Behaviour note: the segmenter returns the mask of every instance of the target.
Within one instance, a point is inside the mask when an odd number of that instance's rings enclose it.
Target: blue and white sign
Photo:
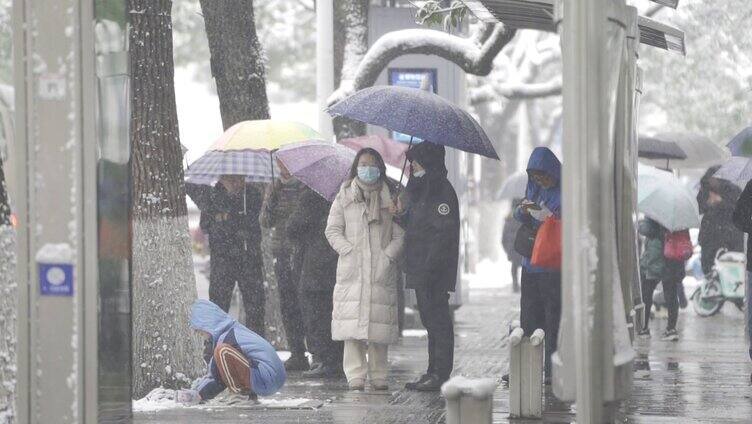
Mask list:
[[[37,252],[36,259],[38,266],[40,295],[45,296],[73,296],[74,292],[74,269],[73,262],[74,256],[73,251],[69,244],[65,243],[59,244],[46,244]]]
[[[425,78],[428,78],[430,89],[433,93],[437,93],[437,70],[434,68],[389,68],[388,75],[390,85],[420,89]],[[390,137],[397,141],[405,143],[410,143],[411,137],[408,135],[393,131]],[[413,145],[424,141],[416,137],[412,141]]]
[[[40,294],[47,296],[73,296],[73,266],[70,264],[39,264]]]

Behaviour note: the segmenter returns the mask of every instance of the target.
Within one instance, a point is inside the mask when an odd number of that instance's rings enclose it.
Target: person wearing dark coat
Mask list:
[[[331,328],[333,304],[333,294],[336,281],[336,272],[338,256],[329,244],[324,233],[327,223],[331,203],[309,188],[304,187],[291,211],[286,228],[288,239],[298,246],[300,261],[299,299],[303,314],[306,331],[306,341],[313,358],[311,370],[303,373],[304,378],[318,378],[342,376],[343,342],[332,340]]]
[[[736,204],[733,216],[733,224],[740,230],[747,234],[752,234],[752,180],[746,184],[746,185]],[[749,340],[752,340],[752,309],[748,306],[752,304],[752,237],[747,237],[747,274],[746,301],[746,325]],[[752,361],[752,344],[749,348],[749,356]],[[750,378],[752,383],[752,374]]]
[[[298,245],[289,238],[287,229],[290,215],[296,206],[299,197],[305,187],[302,183],[290,175],[282,163],[277,161],[280,172],[280,177],[266,186],[264,197],[259,217],[259,222],[262,228],[271,229],[271,248],[274,259],[274,271],[278,287],[280,308],[283,323],[291,356],[285,363],[287,371],[309,371],[309,364],[306,356],[305,331],[301,309],[298,297],[300,270]]]
[[[523,257],[515,250],[514,245],[517,233],[522,225],[521,223],[514,218],[514,211],[521,202],[522,199],[513,199],[512,204],[512,209],[509,214],[505,217],[503,225],[501,244],[504,251],[511,265],[512,285],[514,293],[520,292],[519,281],[519,270],[522,265]]]
[[[539,327],[545,331],[545,354],[544,371],[546,384],[550,384],[552,366],[551,357],[557,348],[558,336],[561,314],[561,271],[535,267],[529,257],[523,257],[521,284],[520,311],[520,323],[525,335],[530,336]],[[561,163],[549,148],[539,147],[532,152],[527,165],[528,183],[526,190],[526,198],[515,210],[514,217],[523,224],[537,230],[548,217],[553,216],[561,220]]]
[[[455,190],[447,178],[444,147],[428,142],[422,142],[407,152],[412,175],[406,188],[404,209],[401,200],[397,204],[401,213],[400,222],[405,229],[405,270],[407,287],[415,290],[420,319],[428,333],[428,346],[429,362],[427,372],[416,381],[405,385],[407,389],[425,391],[437,391],[450,376],[453,369],[454,347],[454,333],[449,304],[450,292],[454,292],[457,279],[458,269],[460,226],[459,204]]]
[[[261,232],[258,220],[261,204],[261,193],[259,189],[245,182],[244,177],[239,175],[224,175],[213,187],[187,183],[186,192],[201,211],[200,227],[208,236],[210,255],[210,274],[209,299],[227,313],[229,309],[236,282],[240,291],[246,316],[246,326],[263,337],[265,333],[265,295],[263,283],[263,261],[260,248]]]
[[[663,341],[678,341],[678,334],[676,328],[678,318],[679,300],[677,293],[677,289],[682,283],[685,273],[685,262],[668,259],[664,255],[664,241],[668,230],[652,219],[646,218],[639,223],[639,234],[645,237],[643,252],[640,258],[641,283],[643,302],[645,306],[645,316],[643,328],[639,330],[638,335],[650,337],[650,332],[648,327],[650,319],[650,312],[653,302],[653,294],[658,284],[662,283],[668,314],[668,320],[666,329],[662,336]]]
[[[709,169],[700,182],[700,188],[697,198],[699,209],[702,216],[698,238],[698,242],[701,247],[701,262],[703,274],[708,275],[712,270],[716,254],[721,249],[737,252],[743,252],[744,233],[735,227],[733,223],[734,210],[741,191],[737,186],[730,182],[711,177],[717,171],[718,167],[714,167]]]

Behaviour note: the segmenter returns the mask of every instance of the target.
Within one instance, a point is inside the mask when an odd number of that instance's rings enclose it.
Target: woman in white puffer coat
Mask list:
[[[404,231],[393,221],[395,209],[386,180],[384,161],[376,150],[364,149],[357,154],[348,179],[342,186],[331,208],[325,234],[332,247],[339,255],[336,278],[332,319],[332,339],[344,341],[343,367],[350,389],[363,390],[368,375],[372,387],[377,390],[387,390],[388,360],[388,345],[398,340],[397,308],[399,271],[396,262],[402,250]]]

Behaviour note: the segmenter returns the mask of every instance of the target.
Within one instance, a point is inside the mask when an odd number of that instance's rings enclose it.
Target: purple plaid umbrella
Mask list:
[[[302,144],[287,146],[277,151],[275,155],[293,175],[310,188],[329,201],[333,201],[343,183],[347,178],[356,154],[352,149],[336,144],[315,141]]]
[[[439,96],[428,91],[398,86],[374,86],[359,91],[330,107],[327,111],[333,116],[342,116],[369,124],[376,125],[434,143],[485,156],[494,159],[499,159],[487,135],[478,123],[466,112],[458,106]]]

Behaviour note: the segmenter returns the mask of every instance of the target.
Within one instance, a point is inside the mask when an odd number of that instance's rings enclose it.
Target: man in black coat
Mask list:
[[[698,237],[698,242],[702,248],[701,261],[703,273],[707,276],[712,270],[717,251],[723,248],[732,251],[743,252],[744,234],[733,225],[733,215],[735,206],[741,192],[739,188],[729,181],[713,178],[712,175],[717,171],[718,167],[714,167],[709,169],[700,182],[700,189],[697,196],[699,211],[703,214]]]
[[[331,247],[324,234],[331,205],[328,201],[306,186],[301,192],[287,219],[286,235],[290,241],[298,246],[298,260],[301,265],[298,297],[303,312],[307,345],[314,358],[311,370],[303,373],[304,378],[321,378],[342,376],[343,343],[332,340],[331,331],[334,287],[336,280],[337,254]]]
[[[263,284],[263,261],[260,248],[261,232],[258,220],[262,200],[260,190],[246,183],[242,175],[224,175],[213,187],[186,183],[186,192],[201,211],[200,227],[208,235],[210,255],[210,274],[209,299],[225,311],[229,309],[236,282],[241,293],[246,317],[246,326],[264,338],[265,331],[265,296]]]
[[[420,318],[428,333],[428,346],[429,362],[427,372],[418,381],[406,384],[407,389],[425,391],[438,391],[443,383],[448,380],[453,369],[454,333],[449,304],[449,293],[455,291],[458,269],[460,226],[459,213],[459,204],[455,190],[447,178],[444,146],[423,142],[408,151],[407,157],[411,164],[411,177],[407,186],[404,206],[398,201],[398,212],[402,213],[400,221],[405,229],[405,268],[407,287],[415,290]]]
[[[752,234],[752,180],[746,184],[746,185],[736,204],[733,216],[734,225],[743,232],[748,234]],[[748,237],[747,242],[747,276],[746,299],[747,304],[746,313],[746,327],[749,339],[752,340],[752,310],[749,306],[752,302],[752,237]],[[752,359],[752,345],[749,345],[749,352],[750,359]],[[752,383],[752,374],[749,381]]]

